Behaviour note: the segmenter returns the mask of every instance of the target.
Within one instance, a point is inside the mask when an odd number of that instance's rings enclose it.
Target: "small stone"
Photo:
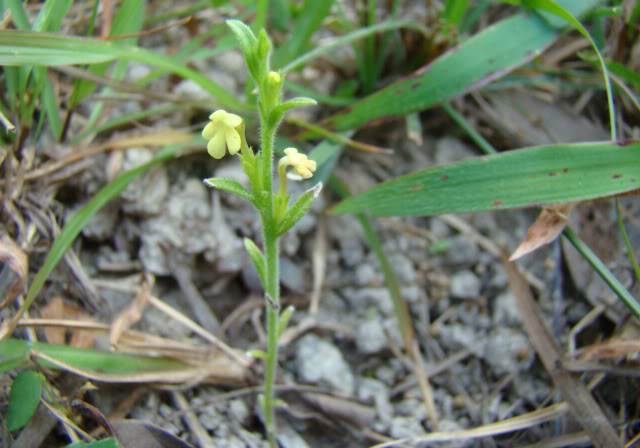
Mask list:
[[[389,257],[389,261],[393,269],[397,276],[400,283],[405,285],[412,284],[416,283],[416,273],[415,268],[412,262],[405,256],[401,254],[394,254]],[[402,241],[406,241],[406,239],[402,239]]]
[[[443,326],[440,330],[440,337],[442,344],[451,349],[467,348],[473,350],[476,352],[482,352],[484,347],[484,338],[480,337],[475,329],[467,325],[453,324]]]
[[[508,327],[496,327],[489,335],[483,352],[485,361],[490,364],[496,373],[500,375],[524,370],[530,365],[533,358],[533,351],[526,336],[519,331]]]
[[[457,422],[452,420],[447,419],[443,419],[439,421],[439,426],[438,430],[442,432],[454,432],[464,430],[464,427]],[[469,446],[473,446],[469,440],[460,440],[458,441],[453,441],[442,444],[440,446],[448,448],[463,448]]]
[[[359,310],[364,310],[371,306],[375,306],[383,315],[388,316],[393,315],[393,304],[388,288],[363,288],[352,290],[352,293],[347,295],[354,309]]]
[[[413,417],[396,417],[392,419],[390,431],[390,436],[395,439],[418,436],[424,434],[425,430],[421,423]]]
[[[359,399],[367,402],[371,400],[375,404],[378,420],[387,424],[387,426],[393,415],[393,409],[389,397],[389,389],[383,382],[369,378],[363,378],[359,381],[357,394]]]
[[[506,325],[517,326],[522,323],[519,312],[516,306],[514,295],[509,291],[502,293],[494,299],[493,321],[494,325]]]
[[[244,400],[239,399],[235,399],[230,401],[228,405],[228,412],[238,423],[245,424],[251,416],[250,416],[248,407]]]
[[[355,283],[359,286],[371,286],[375,279],[380,277],[380,273],[375,270],[373,266],[369,263],[365,263],[358,266],[354,275]]]
[[[480,294],[481,283],[477,276],[468,270],[464,270],[455,274],[451,280],[451,292],[452,296],[456,297],[469,299],[472,298],[477,298]]]
[[[444,263],[448,265],[457,266],[469,266],[475,262],[479,254],[479,251],[475,243],[467,237],[462,235],[458,235],[449,240],[449,247],[444,256]]]
[[[387,344],[387,340],[382,323],[377,318],[372,320],[369,320],[359,325],[356,331],[356,344],[359,351],[364,354],[371,354],[376,353],[384,349]]]
[[[307,334],[298,341],[296,349],[296,360],[297,372],[302,382],[313,383],[325,382],[337,390],[350,396],[353,392],[355,383],[353,374],[349,366],[344,359],[341,352],[332,344],[321,338],[313,334]]]

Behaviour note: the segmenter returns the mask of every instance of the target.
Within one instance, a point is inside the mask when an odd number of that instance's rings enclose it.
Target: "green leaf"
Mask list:
[[[242,184],[237,181],[231,179],[223,178],[209,178],[204,180],[205,183],[210,186],[227,192],[235,194],[255,204],[255,198]]]
[[[258,42],[252,30],[245,24],[241,21],[232,19],[233,20],[227,20],[226,23],[234,34],[245,56],[253,54],[257,47]]]
[[[281,115],[288,110],[292,108],[306,106],[310,106],[318,104],[316,101],[310,98],[302,97],[295,97],[283,103],[276,107],[272,113]]]
[[[68,10],[73,2],[70,0],[47,0],[41,10],[33,24],[31,29],[35,31],[51,31],[55,32],[59,31]]]
[[[640,187],[640,143],[619,142],[615,143],[589,143],[556,145],[526,148],[499,154],[474,158],[450,165],[436,167],[404,176],[384,183],[364,193],[345,200],[333,208],[332,213],[354,213],[365,212],[377,216],[419,216],[501,209],[585,200],[629,191]]]
[[[276,235],[281,236],[294,226],[306,213],[312,205],[314,200],[319,194],[322,188],[323,183],[318,183],[303,194],[287,211],[282,220],[278,223]]]
[[[121,54],[122,50],[112,42],[59,35],[54,33],[48,33],[14,30],[0,30],[0,65],[25,65],[29,64],[47,66],[78,64],[88,64],[113,60]]]
[[[110,36],[115,36],[129,34],[134,34],[140,32],[143,26],[144,18],[145,0],[131,0],[122,3],[115,16],[110,32]],[[85,80],[77,80],[71,96],[70,103],[73,108],[94,91],[97,87],[96,83]],[[88,72],[101,76],[105,74],[111,65],[109,62],[91,65]],[[137,38],[133,38],[113,40],[113,44],[117,46],[135,45]]]
[[[327,120],[323,125],[339,131],[358,127],[362,124],[374,119],[387,116],[400,116],[426,109],[479,88],[499,78],[538,55],[559,37],[559,31],[552,27],[535,14],[519,14],[489,27],[438,58],[433,63],[369,96]],[[565,0],[563,4],[571,4],[571,12],[575,15],[581,15],[599,0],[580,0],[579,3]]]
[[[175,371],[190,367],[186,363],[173,358],[163,357],[156,357],[115,352],[38,342],[32,342],[14,338],[8,338],[0,342],[0,357],[28,359],[32,350],[40,352],[57,361],[67,364],[72,367],[91,373],[96,373],[104,375],[121,375],[143,373]],[[39,359],[38,361],[43,367],[60,369],[59,365],[44,359]]]
[[[295,306],[289,305],[285,309],[279,316],[277,332],[277,340],[281,337],[283,333],[286,329],[291,318],[295,310]]]
[[[226,90],[199,72],[190,68],[184,64],[167,57],[136,46],[122,46],[113,42],[93,39],[65,36],[61,34],[11,30],[0,30],[0,65],[23,65],[50,66],[99,63],[121,58],[129,61],[133,60],[167,70],[197,83],[218,100],[221,106],[242,110],[254,110],[254,108],[240,101]]]
[[[15,431],[25,426],[33,416],[40,402],[43,382],[42,376],[34,370],[27,370],[20,373],[13,381],[9,397],[8,410],[8,414],[7,418],[9,431]]]
[[[77,442],[69,445],[65,448],[120,448],[121,446],[115,438],[110,437],[102,440],[89,442]]]
[[[244,238],[244,245],[252,260],[260,277],[263,287],[266,283],[265,284],[266,274],[266,263],[265,258],[262,252],[255,244],[252,240],[248,238]]]
[[[264,351],[262,350],[257,349],[253,350],[250,350],[246,353],[250,356],[257,359],[267,360],[269,358],[268,354]]]

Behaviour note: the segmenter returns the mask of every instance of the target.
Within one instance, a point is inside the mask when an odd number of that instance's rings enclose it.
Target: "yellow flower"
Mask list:
[[[202,132],[202,136],[208,141],[207,149],[212,158],[219,159],[225,155],[225,147],[228,147],[229,153],[232,155],[238,152],[241,146],[241,138],[239,133],[236,128],[242,124],[242,117],[222,110],[217,110],[209,116],[211,122],[206,125]]]
[[[287,166],[293,166],[299,176],[305,179],[311,178],[316,168],[316,162],[308,159],[307,155],[299,153],[296,148],[289,147],[284,150],[286,156],[280,159],[278,166],[280,171],[283,173]]]

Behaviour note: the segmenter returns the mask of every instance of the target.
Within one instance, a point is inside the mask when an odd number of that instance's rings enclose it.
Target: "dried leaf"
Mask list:
[[[112,347],[117,347],[122,333],[135,323],[141,319],[145,307],[151,295],[151,289],[153,285],[153,278],[147,278],[138,292],[133,302],[122,311],[114,321],[111,327],[110,336],[110,340]]]
[[[640,352],[640,339],[632,339],[612,338],[603,342],[591,345],[580,358],[584,360],[604,359],[611,358],[616,358]]]
[[[67,303],[60,297],[58,296],[53,299],[44,307],[40,310],[41,316],[45,319],[58,319],[63,320],[68,319],[80,322],[94,322],[88,314],[81,308]],[[65,344],[67,332],[71,333],[71,338],[70,345],[76,347],[89,348],[94,346],[95,340],[95,334],[91,331],[85,331],[71,328],[57,327],[46,327],[44,331],[46,339],[50,344]]]
[[[26,254],[14,243],[12,239],[5,235],[0,240],[0,301],[0,309],[12,303],[23,291],[25,287],[28,270],[28,260]]]
[[[530,227],[525,238],[508,260],[513,261],[531,252],[546,244],[553,242],[563,230],[567,224],[571,212],[576,204],[572,202],[545,207],[536,220]]]

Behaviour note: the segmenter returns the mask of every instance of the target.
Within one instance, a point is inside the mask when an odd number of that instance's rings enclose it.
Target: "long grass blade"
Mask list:
[[[605,142],[555,145],[525,148],[508,152],[465,160],[451,165],[437,167],[414,173],[383,183],[364,193],[350,198],[334,207],[332,213],[359,213],[365,211],[375,216],[416,216],[493,210],[586,200],[634,190],[640,187],[640,142],[618,144]]]

